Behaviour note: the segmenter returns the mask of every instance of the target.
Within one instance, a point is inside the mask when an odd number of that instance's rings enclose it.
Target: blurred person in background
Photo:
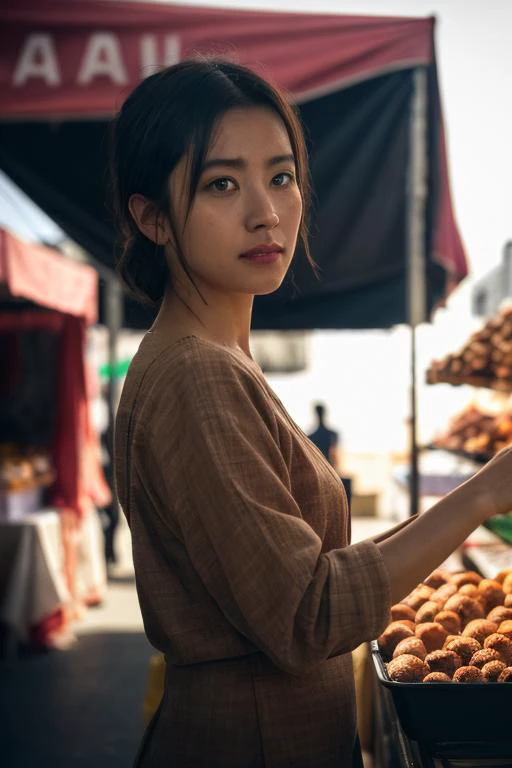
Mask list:
[[[317,424],[316,428],[312,433],[308,434],[308,438],[314,443],[333,467],[339,472],[341,471],[341,450],[340,452],[341,441],[338,433],[327,426],[325,421],[326,413],[326,406],[322,403],[318,403],[314,405],[314,409],[317,419]]]
[[[229,61],[200,59],[182,62],[144,79],[128,97],[114,121],[112,137],[112,177],[120,247],[119,270],[129,288],[160,308],[128,371],[116,419],[115,474],[120,501],[131,529],[137,589],[147,637],[167,661],[162,701],[146,732],[135,764],[140,768],[215,766],[219,768],[337,768],[360,765],[351,650],[379,635],[389,621],[390,608],[435,568],[485,519],[512,507],[512,453],[507,448],[470,479],[422,515],[413,517],[376,539],[349,544],[349,508],[339,475],[296,425],[269,386],[251,354],[249,340],[254,296],[274,293],[284,280],[300,239],[307,257],[308,175],[305,143],[298,117],[282,93],[250,70]]]

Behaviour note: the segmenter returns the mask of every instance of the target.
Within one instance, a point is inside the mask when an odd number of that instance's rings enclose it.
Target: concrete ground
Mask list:
[[[0,767],[5,768],[127,768],[132,764],[143,729],[142,707],[148,671],[148,661],[152,650],[144,636],[133,578],[128,530],[124,524],[119,537],[121,564],[115,576],[110,579],[104,604],[100,607],[89,610],[76,626],[77,642],[67,650],[24,654],[10,660],[0,659]],[[390,526],[386,520],[354,519],[353,530],[354,541],[373,535]]]
[[[120,537],[121,565],[115,578],[109,581],[105,601],[101,607],[90,609],[76,625],[77,642],[67,650],[55,650],[39,653],[22,653],[15,659],[0,659],[0,767],[5,768],[127,768],[132,764],[143,729],[142,707],[151,650],[143,632],[131,565],[128,534],[123,526]]]

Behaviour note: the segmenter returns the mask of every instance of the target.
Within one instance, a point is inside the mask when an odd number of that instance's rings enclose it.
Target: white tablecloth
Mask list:
[[[46,510],[26,516],[21,522],[0,522],[0,619],[23,641],[28,639],[29,629],[61,606],[69,601],[70,597],[64,578],[62,564],[63,558],[59,514],[53,510]]]

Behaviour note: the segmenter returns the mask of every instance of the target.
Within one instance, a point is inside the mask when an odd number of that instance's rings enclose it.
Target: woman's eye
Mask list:
[[[231,179],[225,178],[216,179],[209,184],[208,183],[208,188],[214,191],[219,192],[224,192],[231,191],[234,187],[234,183]]]
[[[272,182],[274,185],[279,187],[288,185],[290,183],[294,180],[294,175],[289,172],[282,172],[273,177]]]

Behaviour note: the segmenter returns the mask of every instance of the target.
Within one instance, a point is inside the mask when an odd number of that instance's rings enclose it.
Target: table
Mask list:
[[[30,630],[70,601],[70,597],[64,577],[60,522],[59,514],[54,510],[43,510],[35,513],[27,515],[21,520],[13,522],[0,521],[0,621],[8,628],[8,653],[13,651],[19,642],[27,642],[30,638]]]

